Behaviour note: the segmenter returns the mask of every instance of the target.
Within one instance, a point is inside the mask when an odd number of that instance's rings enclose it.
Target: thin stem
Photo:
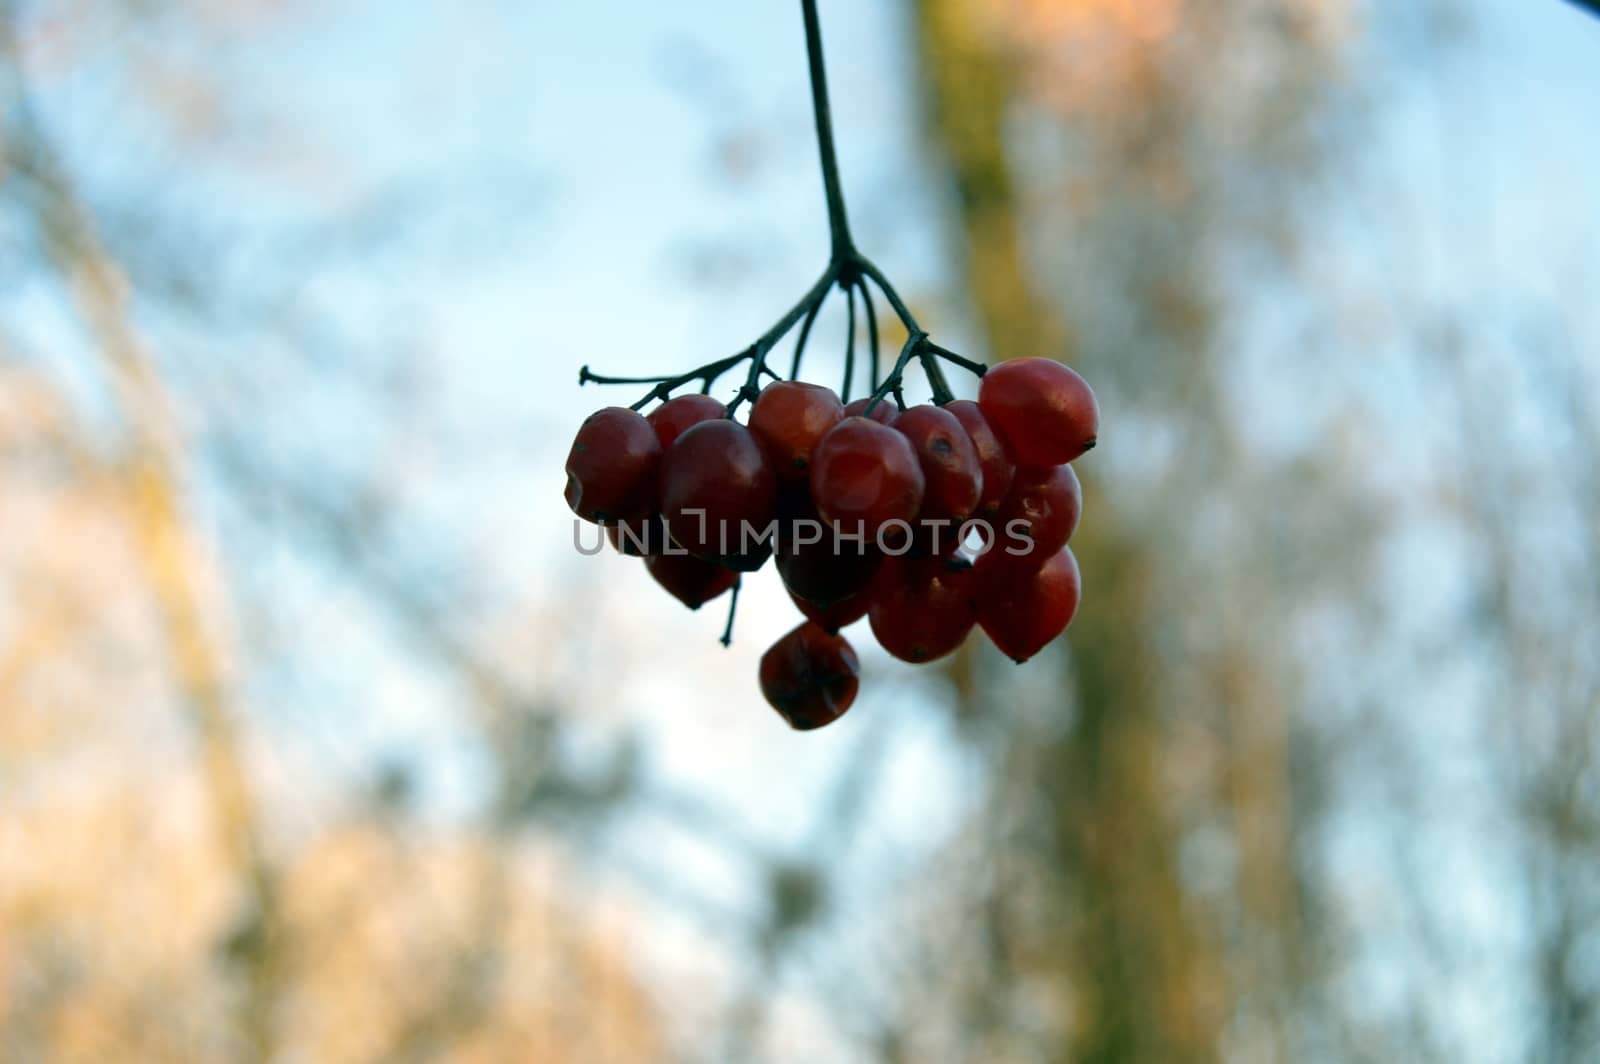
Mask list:
[[[893,393],[899,406],[903,409],[905,405],[901,390],[904,371],[914,357],[918,357],[927,334],[918,331],[910,334],[902,348],[894,366],[886,379],[874,392],[863,414],[870,417],[876,406],[887,396]]]
[[[655,386],[630,407],[637,411],[654,400],[669,397],[675,390],[692,381],[702,381],[702,393],[708,393],[715,380],[732,368],[749,359],[751,365],[744,384],[730,407],[730,415],[737,406],[758,391],[760,378],[764,375],[777,379],[783,379],[766,361],[767,352],[804,316],[812,319],[840,274],[832,264],[795,305],[752,345],[739,353],[716,360],[681,374],[669,376],[620,377],[594,374],[586,364],[580,369],[579,383],[620,384],[649,383]]]
[[[957,365],[980,378],[986,374],[988,367],[984,364],[969,359],[930,341],[926,346],[930,352]]]
[[[798,378],[809,334],[834,283],[843,288],[850,303],[843,396],[847,402],[854,375],[855,331],[855,292],[858,288],[866,309],[872,363],[871,376],[873,403],[891,393],[903,408],[902,375],[911,358],[919,357],[932,385],[935,402],[948,402],[952,396],[937,360],[943,357],[981,376],[984,368],[949,351],[926,343],[927,334],[881,269],[855,249],[849,229],[833,131],[817,0],[801,0],[820,163],[824,182],[832,246],[828,267],[797,304],[746,350],[677,376],[607,377],[591,373],[586,365],[580,372],[580,383],[647,383],[655,386],[631,408],[636,410],[690,382],[701,381],[701,391],[708,394],[717,378],[746,359],[750,362],[745,381],[729,405],[728,416],[757,395],[763,374],[781,380],[766,360],[770,349],[798,322],[804,320],[791,364],[790,378]],[[874,303],[866,280],[874,282],[908,331],[907,343],[889,376],[879,381],[879,341]]]
[[[863,256],[855,255],[854,264],[857,271],[874,281],[910,333],[924,333],[911,311],[879,268]]]
[[[880,343],[874,302],[865,282],[858,277],[855,285],[859,290],[865,310],[870,357],[869,363],[870,369],[869,383],[871,391],[876,391],[880,382]]]
[[[937,358],[927,345],[922,344],[918,356],[930,384],[935,405],[943,406],[952,401],[954,397]]]
[[[669,375],[625,377],[601,375],[591,372],[590,368],[586,365],[580,368],[579,381],[580,385],[591,383],[612,385],[625,384],[661,383],[675,379]]]
[[[579,385],[590,383],[609,384],[654,383],[655,387],[629,408],[637,411],[653,400],[667,397],[677,388],[691,381],[700,380],[704,383],[703,391],[708,392],[712,383],[724,373],[752,356],[753,348],[738,354],[719,359],[682,374],[668,377],[619,377],[605,376],[592,373],[586,365],[580,369]]]
[[[828,267],[798,303],[793,307],[752,346],[763,356],[803,317],[824,300],[839,275],[838,267],[831,263]]]
[[[831,263],[805,295],[771,328],[753,344],[748,353],[753,359],[745,384],[729,405],[727,414],[731,418],[742,403],[754,399],[759,392],[759,381],[762,373],[768,373],[776,378],[777,374],[766,365],[766,354],[802,318],[810,315],[826,298],[838,278],[838,268]]]
[[[849,402],[854,373],[856,341],[856,307],[855,290],[852,286],[845,288],[848,307],[847,318],[847,332],[845,353],[843,386],[840,395],[844,402]]]
[[[791,365],[790,379],[798,381],[803,356],[811,330],[825,300],[818,300],[807,314],[804,320],[798,335]]]
[[[724,631],[720,639],[721,644],[725,647],[730,647],[732,642],[732,636],[739,596],[742,586],[743,577],[741,575],[732,587],[727,619]]]
[[[807,43],[807,50],[818,147],[828,209],[833,261],[837,264],[853,253],[853,243],[850,235],[834,140],[820,26],[815,0],[801,0]]]

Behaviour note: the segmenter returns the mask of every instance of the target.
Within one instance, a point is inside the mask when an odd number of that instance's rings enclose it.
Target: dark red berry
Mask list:
[[[787,590],[816,607],[825,607],[868,588],[882,555],[872,543],[853,535],[838,535],[835,528],[822,519],[810,497],[809,486],[787,481],[779,486],[779,541],[775,549],[776,566]]]
[[[806,622],[785,635],[764,654],[759,669],[760,686],[766,699],[795,730],[811,730],[827,725],[845,713],[853,703],[859,687],[859,662],[851,644],[841,636],[830,634],[814,623]]]
[[[661,472],[662,507],[672,538],[692,553],[747,572],[759,567],[771,553],[770,538],[764,540],[776,515],[777,489],[773,470],[759,442],[745,426],[726,418],[700,422],[683,432],[666,455]]]
[[[564,495],[571,509],[583,519],[603,522],[646,517],[656,510],[659,473],[663,450],[653,429],[642,415],[626,408],[608,407],[590,415],[579,429],[566,462],[567,482]]]
[[[1063,548],[1048,560],[1032,579],[1021,581],[1009,587],[990,588],[981,584],[978,605],[978,622],[996,647],[1019,664],[1031,658],[1066,629],[1076,613],[1081,595],[1081,578],[1076,559],[1069,548]]]
[[[1008,584],[1029,578],[1066,545],[1077,526],[1082,510],[1081,485],[1069,464],[1045,468],[1019,468],[1010,491],[993,520],[994,541],[988,550],[977,558],[975,565],[978,582],[985,585]]]
[[[786,588],[794,595],[816,606],[825,608],[859,593],[870,587],[882,557],[876,547],[869,544],[864,547],[855,540],[835,538],[832,528],[820,524],[816,526],[806,525],[800,530],[822,535],[817,542],[799,543],[805,536],[792,536],[776,551],[776,566]]]
[[[695,609],[731,589],[739,578],[737,573],[721,565],[688,554],[675,552],[650,555],[645,562],[648,571],[657,583],[690,609]]]
[[[872,420],[884,424],[888,424],[892,422],[898,410],[897,406],[891,398],[884,398],[873,407],[870,416],[866,413],[868,406],[872,404],[869,396],[851,401],[844,407],[845,417],[857,416],[868,417]]]
[[[871,543],[882,526],[892,520],[909,522],[915,520],[922,504],[925,482],[917,457],[906,437],[885,425],[860,417],[849,417],[839,423],[822,439],[812,457],[810,481],[812,497],[822,518],[853,534],[863,532]]]
[[[843,406],[836,394],[828,388],[799,381],[778,381],[765,388],[756,399],[749,417],[749,428],[767,447],[772,458],[775,472],[782,478],[801,479],[806,478],[811,456],[820,439],[845,416]]]
[[[920,517],[952,520],[958,524],[974,514],[982,493],[982,470],[977,452],[966,430],[954,415],[936,406],[921,405],[911,407],[897,415],[891,426],[908,439],[917,455],[925,480],[925,490]]]
[[[979,514],[994,514],[1009,490],[1014,472],[1014,465],[999,438],[976,402],[969,400],[956,400],[942,407],[957,419],[966,431],[978,456],[982,475],[982,493],[975,512]]]
[[[941,658],[961,645],[976,620],[970,585],[971,571],[965,566],[939,558],[928,559],[887,558],[880,570],[872,594],[873,601],[868,614],[872,632],[886,651],[899,659],[918,664]]]
[[[799,597],[792,590],[788,592],[792,602],[806,618],[829,632],[835,633],[866,616],[872,601],[871,587],[869,587],[825,607],[818,606]]]
[[[726,407],[722,402],[707,395],[693,393],[670,398],[647,417],[664,449],[670,448],[679,436],[690,427],[704,421],[724,418],[727,413]]]
[[[1045,358],[1027,358],[1006,362],[987,371],[980,386],[978,404],[1018,465],[1051,466],[1071,461],[1095,445],[1098,430],[1099,412],[1093,392],[1078,374],[1061,363]]]

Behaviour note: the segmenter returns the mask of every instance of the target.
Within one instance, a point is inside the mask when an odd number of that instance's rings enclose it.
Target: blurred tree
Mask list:
[[[1300,850],[1318,805],[1309,734],[1293,718],[1295,667],[1289,648],[1262,635],[1286,630],[1319,589],[1344,582],[1361,559],[1360,508],[1337,470],[1303,462],[1264,466],[1235,420],[1225,262],[1256,260],[1265,274],[1294,248],[1294,199],[1316,169],[1332,70],[1348,28],[1329,4],[919,1],[917,23],[933,139],[950,166],[964,271],[989,346],[997,358],[1046,354],[1084,366],[1107,410],[1103,446],[1081,464],[1088,510],[1075,542],[1087,590],[1055,697],[1004,678],[989,660],[958,667],[967,713],[989,728],[998,760],[989,824],[970,841],[994,858],[968,948],[983,959],[961,983],[972,1057],[1103,1062],[1217,1060],[1229,1045],[1249,1059],[1295,1059],[1302,1040],[1293,1019],[1317,979]],[[1262,502],[1310,477],[1320,493],[1295,492],[1295,510],[1272,512]],[[1295,537],[1303,558],[1285,554],[1284,538]]]
[[[417,411],[404,346],[355,328],[308,283],[355,254],[380,267],[411,224],[440,212],[427,189],[382,189],[347,210],[257,227],[212,205],[205,183],[272,181],[261,163],[313,165],[314,151],[281,139],[293,116],[270,114],[228,65],[232,50],[288,13],[271,4],[0,4],[0,371],[0,489],[6,517],[0,529],[0,793],[0,1056],[7,1060],[529,1060],[653,1059],[662,1053],[659,1020],[617,939],[565,896],[557,859],[517,833],[530,814],[581,799],[600,807],[626,793],[626,778],[594,787],[556,753],[551,693],[502,633],[514,603],[474,596],[486,573],[449,537],[396,534],[396,515],[410,507],[405,463],[391,461]],[[293,605],[259,564],[268,544],[287,531],[310,564],[425,654],[434,672],[465,691],[466,721],[492,756],[484,821],[426,835],[403,787],[387,786],[382,819],[350,806],[349,781],[316,780],[312,796],[282,750],[265,751],[250,692],[284,664],[352,665],[307,652],[276,616]],[[340,400],[392,434],[365,463],[354,458]],[[110,84],[114,117],[84,151],[84,103]],[[284,456],[345,434],[313,464]]]
[[[1593,640],[1596,495],[1586,457],[1598,441],[1580,282],[1551,301],[1537,283],[1497,260],[1487,282],[1464,265],[1500,247],[1496,219],[1536,189],[1561,162],[1549,157],[1500,166],[1501,141],[1485,138],[1485,87],[1461,100],[1441,84],[1477,84],[1447,61],[1463,37],[1463,12],[1432,4],[1389,10],[1315,3],[918,0],[916,26],[935,150],[949,162],[964,278],[995,357],[1049,354],[1082,364],[1106,403],[1104,446],[1083,463],[1087,507],[1077,540],[1087,593],[1054,689],[975,654],[954,668],[965,721],[995,758],[991,798],[959,849],[971,894],[946,903],[980,918],[936,924],[952,977],[924,1000],[908,992],[913,1059],[967,1039],[956,1058],[1098,1061],[1590,1059],[1597,1043],[1600,989],[1585,958],[1596,928],[1594,765],[1600,650]],[[1449,198],[1406,169],[1415,159],[1383,139],[1374,103],[1402,112],[1413,75],[1429,121],[1441,122]],[[1375,843],[1384,854],[1349,870],[1340,864]],[[1261,358],[1261,335],[1291,349]]]

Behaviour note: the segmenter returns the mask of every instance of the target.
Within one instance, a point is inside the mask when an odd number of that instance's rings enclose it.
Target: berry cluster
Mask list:
[[[782,379],[758,388],[766,350],[755,352],[749,381],[730,405],[704,394],[668,395],[687,380],[710,381],[737,361],[731,358],[678,378],[649,378],[657,387],[637,406],[664,399],[647,417],[634,408],[607,407],[591,415],[580,428],[567,461],[566,501],[580,517],[604,526],[617,551],[641,557],[654,580],[691,609],[739,587],[742,574],[759,570],[770,558],[805,621],[770,648],[760,663],[760,685],[767,700],[797,729],[820,728],[846,712],[857,693],[860,663],[839,630],[865,616],[879,645],[897,658],[919,664],[954,652],[976,624],[1005,655],[1021,663],[1065,630],[1079,605],[1080,575],[1068,543],[1081,513],[1081,490],[1069,463],[1095,445],[1099,411],[1089,386],[1069,368],[1042,357],[1011,361],[989,371],[930,344],[914,331],[897,366],[870,397],[846,404],[828,387]],[[931,360],[937,355],[982,375],[978,401],[952,400]],[[903,406],[899,375],[912,357],[920,357],[935,385],[935,405]],[[746,424],[736,420],[737,408],[753,398]]]

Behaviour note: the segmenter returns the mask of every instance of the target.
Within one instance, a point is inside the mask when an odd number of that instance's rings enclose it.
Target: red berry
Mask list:
[[[1071,461],[1095,445],[1100,414],[1092,390],[1076,372],[1058,362],[1044,358],[1027,358],[1006,362],[987,371],[980,386],[978,404],[1019,465],[1052,466]]]
[[[953,414],[933,405],[918,405],[901,412],[892,423],[892,427],[908,439],[917,455],[926,485],[920,514],[921,518],[948,519],[960,524],[973,514],[982,494],[982,471],[977,451],[962,424]],[[953,531],[945,538],[954,539]]]
[[[868,417],[874,421],[884,424],[888,424],[893,421],[898,408],[893,400],[886,397],[874,406],[870,415],[866,413],[867,408],[871,403],[870,396],[851,401],[844,408],[845,417],[859,416]]]
[[[860,417],[849,417],[839,423],[822,439],[812,457],[810,480],[812,498],[824,520],[851,534],[864,533],[870,543],[882,526],[891,520],[914,521],[922,505],[925,483],[917,457],[905,436],[882,424]]]
[[[1081,597],[1081,578],[1076,559],[1069,548],[1063,548],[1046,562],[1033,578],[1010,586],[991,589],[985,586],[978,602],[978,622],[996,647],[1019,664],[1031,658],[1066,629],[1075,615]]]
[[[607,535],[614,549],[623,554],[634,557],[644,557],[664,552],[669,541],[667,527],[663,518],[658,513],[647,518],[619,521],[606,527]]]
[[[766,699],[795,730],[811,730],[831,723],[848,710],[856,697],[859,685],[859,661],[851,645],[841,636],[830,634],[814,623],[806,622],[785,635],[764,654],[759,669],[760,686]]]
[[[571,509],[582,518],[603,523],[647,516],[656,509],[658,480],[663,449],[645,417],[627,408],[609,407],[590,415],[579,429],[566,462],[567,482],[564,495]]]
[[[966,431],[978,456],[982,473],[982,493],[975,512],[981,514],[994,514],[1009,490],[1014,473],[1014,466],[998,436],[977,403],[971,400],[956,400],[942,407],[957,419]]]
[[[749,428],[768,448],[776,473],[783,478],[802,479],[806,476],[811,456],[820,439],[845,416],[843,406],[836,394],[828,388],[799,381],[781,381],[772,384],[762,391],[753,405],[749,418]]]
[[[970,569],[941,558],[925,559],[887,558],[874,585],[869,621],[873,632],[884,649],[897,658],[914,663],[924,663],[942,657],[961,645],[976,620],[970,589]]]
[[[731,589],[739,578],[737,573],[713,562],[676,552],[651,555],[645,561],[647,569],[656,582],[689,608],[697,610],[702,605]]]
[[[789,481],[779,487],[779,541],[775,550],[776,566],[786,588],[791,594],[818,608],[823,608],[868,589],[882,556],[875,546],[853,535],[837,535],[835,528],[822,520],[810,498],[808,486]]]
[[[754,537],[766,535],[776,515],[776,478],[760,444],[746,427],[725,417],[693,425],[679,436],[665,457],[661,475],[662,507],[672,538],[690,552],[747,572],[759,568],[771,551],[770,540],[763,543]]]
[[[826,607],[818,606],[803,599],[790,590],[789,595],[793,603],[806,618],[831,633],[835,633],[867,615],[872,601],[870,586]]]
[[[797,546],[793,535],[776,551],[776,566],[785,586],[791,594],[823,609],[870,588],[882,556],[874,545],[864,546],[852,539],[836,539],[830,526],[820,526],[821,540]],[[816,526],[807,526],[812,534],[819,530]]]
[[[723,402],[706,395],[691,393],[669,399],[647,417],[664,449],[669,449],[680,435],[690,427],[703,421],[724,418],[728,412]]]
[[[975,565],[978,581],[983,584],[1004,584],[1027,578],[1037,571],[1068,543],[1077,526],[1082,510],[1081,484],[1069,464],[1046,468],[1019,468],[1011,490],[993,521],[992,530],[995,538],[990,548],[977,559]]]

